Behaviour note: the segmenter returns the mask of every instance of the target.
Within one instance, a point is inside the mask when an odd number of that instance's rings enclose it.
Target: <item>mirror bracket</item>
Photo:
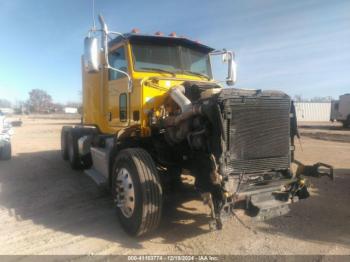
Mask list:
[[[215,50],[208,54],[211,55],[222,55],[222,59],[224,63],[228,62],[228,75],[226,79],[226,84],[230,86],[234,85],[236,81],[236,64],[234,59],[235,57],[234,53],[232,51],[228,51],[225,49],[221,50]]]
[[[106,68],[109,69],[113,70],[125,75],[128,79],[128,92],[131,93],[132,91],[132,80],[130,75],[126,72],[113,67],[110,65],[108,57],[108,39],[110,35],[118,35],[124,38],[126,37],[121,33],[107,30],[109,29],[102,15],[99,15],[99,20],[101,25],[102,37],[101,35],[102,41],[102,47],[105,58]]]
[[[84,51],[83,62],[85,70],[89,73],[95,73],[100,71],[104,69],[108,69],[116,71],[127,76],[128,80],[128,93],[132,92],[132,80],[130,75],[126,72],[115,68],[110,65],[108,57],[108,38],[112,35],[118,35],[124,38],[126,37],[121,33],[107,30],[109,29],[103,18],[100,14],[99,19],[101,26],[101,30],[92,29],[88,32],[88,36],[84,39]],[[91,35],[96,35],[97,32],[101,33],[101,48],[98,43],[99,42],[98,38]],[[100,54],[103,53],[105,62],[104,64],[101,64],[100,59]]]

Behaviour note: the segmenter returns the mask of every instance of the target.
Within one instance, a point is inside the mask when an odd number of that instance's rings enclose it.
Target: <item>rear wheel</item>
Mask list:
[[[63,160],[67,160],[69,159],[68,152],[68,148],[67,137],[69,132],[72,128],[73,127],[65,126],[64,126],[61,131],[61,153]]]
[[[139,236],[150,232],[157,228],[161,219],[162,199],[162,190],[155,164],[150,155],[145,150],[138,148],[129,148],[121,151],[115,159],[112,176],[112,192],[118,218],[124,230],[131,235]]]
[[[77,170],[82,169],[82,162],[79,155],[78,146],[78,140],[79,138],[77,130],[73,129],[71,129],[67,134],[67,150],[68,160],[72,168],[73,169]]]

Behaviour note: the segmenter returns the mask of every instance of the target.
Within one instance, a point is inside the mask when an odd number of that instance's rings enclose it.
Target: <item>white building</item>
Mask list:
[[[65,113],[68,114],[77,114],[78,113],[78,109],[73,107],[65,107],[64,110]]]
[[[11,108],[0,108],[0,111],[4,114],[13,114],[14,112],[15,111]]]
[[[296,110],[297,118],[298,121],[313,121],[317,122],[330,121],[331,111],[331,102],[294,102]]]

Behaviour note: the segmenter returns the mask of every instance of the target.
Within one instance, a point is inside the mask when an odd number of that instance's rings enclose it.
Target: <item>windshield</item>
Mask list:
[[[157,71],[170,74],[179,73],[202,76],[201,77],[211,78],[212,76],[208,53],[198,51],[193,48],[187,47],[180,45],[174,45],[154,43],[132,43],[132,48],[134,59],[134,66],[136,71]]]

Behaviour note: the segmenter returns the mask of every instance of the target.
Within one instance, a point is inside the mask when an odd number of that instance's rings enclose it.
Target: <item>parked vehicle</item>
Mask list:
[[[331,121],[338,121],[342,123],[344,127],[350,127],[350,94],[344,94],[339,97],[339,100],[332,101],[331,114]]]
[[[10,123],[6,119],[3,113],[0,110],[0,160],[7,160],[11,159],[11,142],[12,128]]]

